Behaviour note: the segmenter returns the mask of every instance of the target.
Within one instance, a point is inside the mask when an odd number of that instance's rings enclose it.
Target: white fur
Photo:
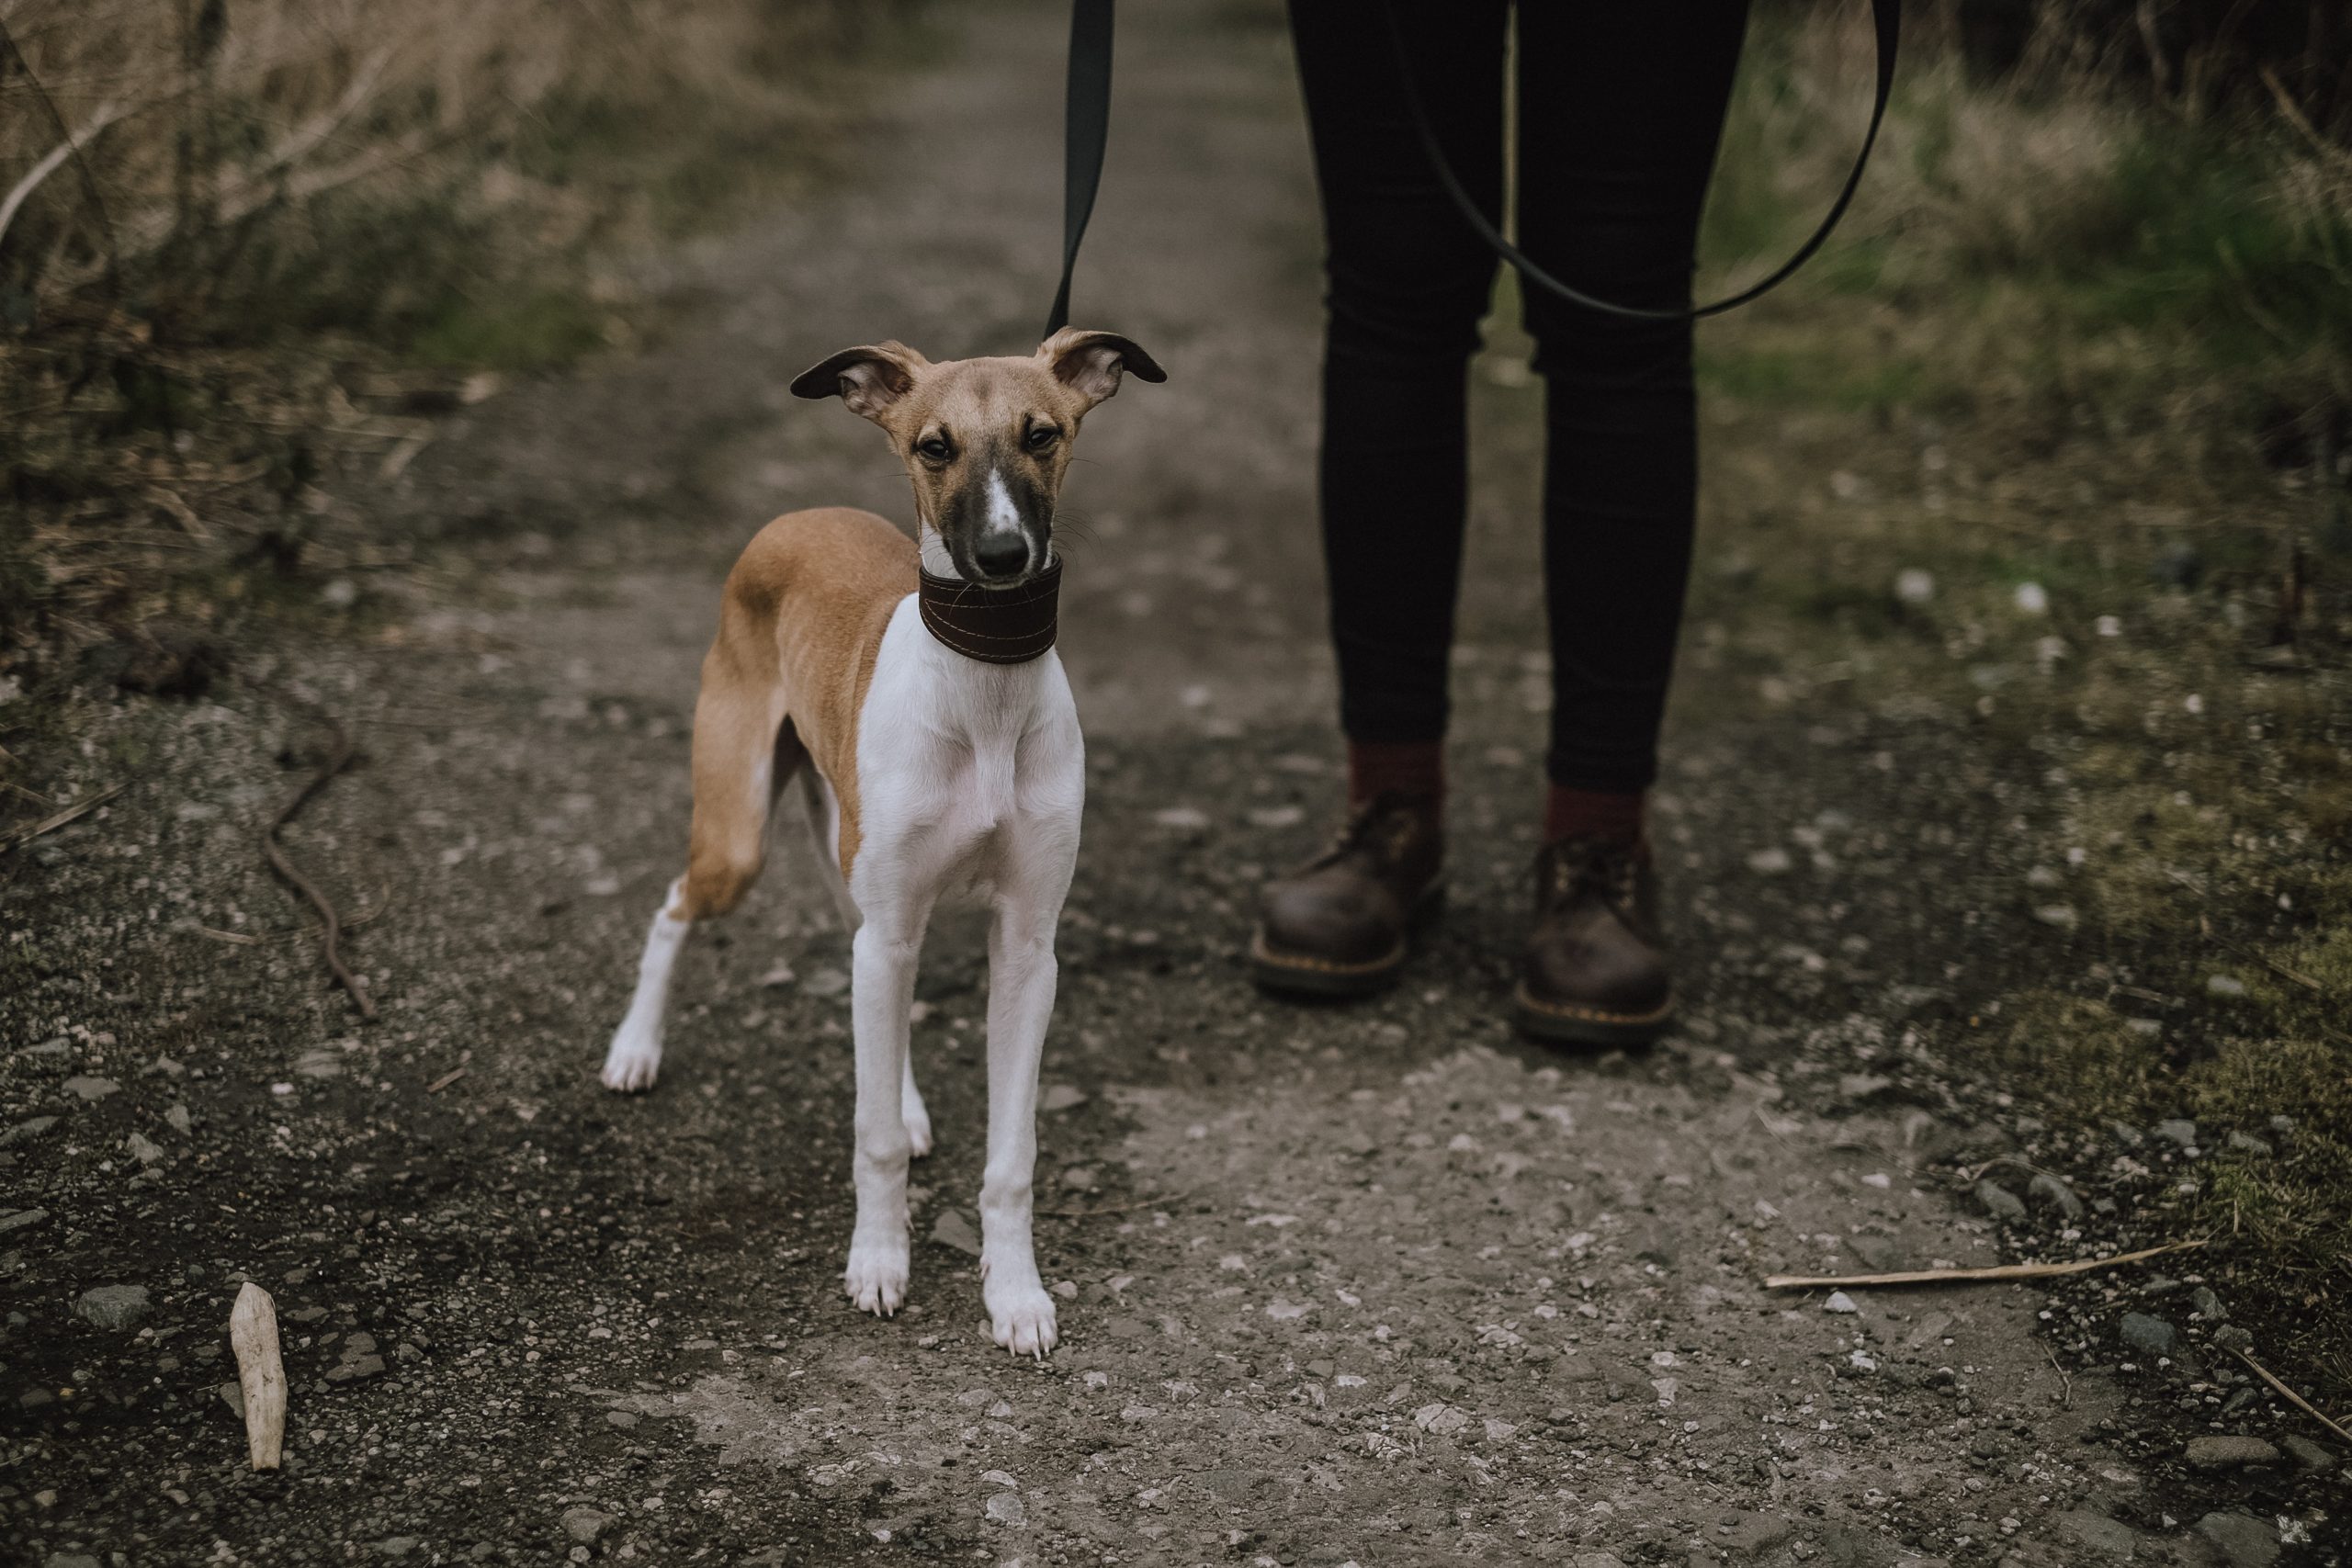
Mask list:
[[[913,1079],[909,1045],[912,990],[921,940],[941,898],[974,897],[991,908],[988,1144],[981,1194],[983,1293],[998,1344],[1041,1359],[1057,1342],[1055,1306],[1037,1272],[1031,1238],[1038,1073],[1056,989],[1055,932],[1074,867],[1083,797],[1083,743],[1067,679],[1055,652],[1016,666],[982,663],[951,651],[928,635],[911,594],[898,605],[882,638],[858,733],[862,841],[848,885],[838,875],[838,801],[811,766],[804,798],[834,899],[852,935],[856,1100],[853,1173],[857,1212],[843,1282],[860,1308],[888,1316],[903,1303],[910,1269],[907,1162],[931,1148],[931,1122]],[[603,1081],[616,1090],[649,1088],[660,1063],[662,1012],[675,956],[687,931],[675,886],[650,933],[636,996],[607,1055]]]
[[[988,1145],[981,1195],[983,1292],[997,1342],[1016,1353],[1042,1356],[1056,1343],[1055,1309],[1035,1269],[1031,1235],[1037,1078],[1056,983],[1054,936],[1075,863],[1083,795],[1083,745],[1067,681],[1055,653],[1016,666],[978,663],[947,649],[926,633],[911,598],[900,604],[882,639],[858,733],[863,839],[849,888],[863,919],[854,942],[853,1008],[858,1077],[854,1180],[858,1206],[846,1282],[867,1310],[894,1311],[904,1292],[909,1250],[905,1181],[910,1145],[901,1101],[915,963],[933,908],[943,897],[973,896],[991,908]]]

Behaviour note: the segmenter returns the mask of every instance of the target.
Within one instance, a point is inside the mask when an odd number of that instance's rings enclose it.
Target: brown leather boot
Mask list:
[[[1565,839],[1544,848],[1536,863],[1536,923],[1524,953],[1521,979],[1514,995],[1514,1021],[1522,1032],[1541,1040],[1623,1046],[1647,1042],[1666,1028],[1674,1008],[1666,957],[1655,919],[1655,875],[1646,849],[1624,840],[1591,836]]]
[[[1409,937],[1437,913],[1442,901],[1442,832],[1438,801],[1385,795],[1355,812],[1331,849],[1318,859],[1267,886],[1250,952],[1252,978],[1270,990],[1336,997],[1366,995],[1393,982],[1405,963]]]

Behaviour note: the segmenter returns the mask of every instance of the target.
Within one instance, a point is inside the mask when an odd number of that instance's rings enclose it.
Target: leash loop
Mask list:
[[[1048,338],[1069,324],[1072,279],[1078,255],[1098,190],[1108,135],[1113,56],[1114,0],[1074,0],[1066,87],[1064,246],[1061,276],[1044,335]]]
[[[1530,282],[1568,303],[1615,317],[1650,321],[1696,320],[1723,313],[1750,302],[1781,284],[1820,250],[1842,219],[1857,192],[1889,107],[1895,71],[1900,27],[1900,0],[1871,0],[1875,44],[1875,79],[1872,108],[1861,146],[1840,190],[1824,220],[1784,264],[1761,280],[1736,293],[1702,306],[1673,308],[1632,307],[1598,299],[1557,278],[1512,244],[1483,213],[1444,158],[1413,80],[1411,62],[1398,13],[1399,0],[1383,0],[1383,7],[1406,104],[1431,171],[1464,220],[1489,247]]]

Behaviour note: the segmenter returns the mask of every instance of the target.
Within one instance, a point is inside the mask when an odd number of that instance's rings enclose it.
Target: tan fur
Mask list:
[[[884,518],[862,510],[835,507],[790,513],[773,520],[749,545],[726,581],[718,634],[704,663],[693,740],[694,808],[683,918],[699,919],[731,910],[761,871],[770,804],[802,761],[811,759],[840,803],[839,854],[846,880],[860,843],[857,727],[883,634],[899,602],[917,588],[917,546]],[[763,784],[762,758],[775,760]]]

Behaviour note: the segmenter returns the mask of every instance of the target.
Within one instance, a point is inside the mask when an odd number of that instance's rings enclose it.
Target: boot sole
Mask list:
[[[1533,1039],[1552,1043],[1628,1047],[1650,1043],[1672,1023],[1676,1009],[1671,995],[1655,1009],[1635,1013],[1577,1004],[1544,1002],[1532,995],[1522,981],[1513,991],[1512,1021],[1518,1031]]]
[[[1391,952],[1376,959],[1356,963],[1345,963],[1277,952],[1269,946],[1262,925],[1253,934],[1250,953],[1251,980],[1263,990],[1283,995],[1328,998],[1359,998],[1381,991],[1396,982],[1410,954],[1412,944],[1442,914],[1444,902],[1444,886],[1439,883],[1423,891],[1408,916],[1407,933]]]

